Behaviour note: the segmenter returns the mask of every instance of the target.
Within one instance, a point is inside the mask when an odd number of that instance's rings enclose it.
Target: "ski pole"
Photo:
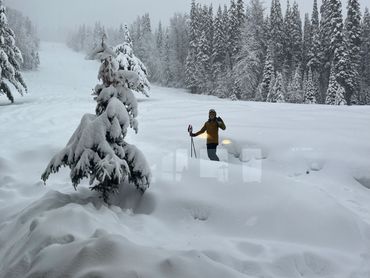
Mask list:
[[[194,142],[193,138],[191,138],[192,140],[192,146],[194,150],[195,158],[197,158],[197,156]]]
[[[194,138],[190,137],[190,157],[193,157],[193,139]]]
[[[189,123],[188,130],[189,135],[191,138],[191,157],[193,157],[193,149],[194,151],[195,157],[197,157],[195,149],[194,141],[192,136],[191,136],[193,129],[192,125],[190,124]]]

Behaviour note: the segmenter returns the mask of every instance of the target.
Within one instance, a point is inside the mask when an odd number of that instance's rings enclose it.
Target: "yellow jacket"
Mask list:
[[[204,125],[202,129],[193,135],[197,136],[204,133],[205,132],[207,132],[207,144],[219,144],[219,136],[218,132],[220,127],[223,130],[227,129],[224,123],[221,119],[217,118],[219,119],[209,120],[204,124]]]

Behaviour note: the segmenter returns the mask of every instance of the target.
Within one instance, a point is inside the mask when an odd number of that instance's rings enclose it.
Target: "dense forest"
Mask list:
[[[129,27],[135,53],[147,65],[150,81],[164,86],[188,88],[192,93],[212,95],[224,98],[273,102],[305,103],[312,104],[316,103],[336,105],[345,104],[370,104],[370,15],[368,9],[363,9],[357,0],[349,0],[344,14],[340,0],[324,0],[320,8],[314,0],[311,14],[305,14],[302,18],[298,3],[288,3],[286,10],[282,11],[280,0],[272,0],[270,11],[266,9],[261,0],[251,0],[246,3],[242,0],[231,0],[229,5],[215,7],[200,4],[193,0],[188,14],[176,14],[170,19],[169,26],[163,26],[161,22],[154,29],[148,13],[138,17]],[[123,42],[125,25],[114,28],[107,28],[98,22],[93,26],[83,25],[69,34],[67,45],[75,50],[87,53],[99,43],[103,34],[107,34],[109,44],[115,46]]]
[[[20,12],[14,9],[7,8],[7,16],[9,27],[13,30],[15,37],[15,42],[22,54],[23,60],[21,67],[24,70],[36,70],[40,63],[39,54],[40,39],[39,41],[37,30],[35,26],[28,17],[26,17]]]

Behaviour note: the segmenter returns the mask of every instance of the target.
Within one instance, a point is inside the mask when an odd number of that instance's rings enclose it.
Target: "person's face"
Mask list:
[[[209,117],[211,120],[215,119],[216,115],[214,113],[210,113],[209,116]]]

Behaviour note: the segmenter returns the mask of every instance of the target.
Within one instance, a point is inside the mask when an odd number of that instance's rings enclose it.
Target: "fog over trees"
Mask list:
[[[268,11],[261,0],[251,0],[245,4],[243,0],[231,0],[229,5],[214,7],[192,1],[189,13],[177,13],[173,15],[168,26],[164,26],[161,22],[157,26],[153,26],[148,13],[138,17],[129,27],[132,36],[134,52],[147,65],[150,81],[164,86],[188,88],[192,93],[214,95],[223,98],[279,102],[337,104],[368,104],[370,99],[369,84],[369,13],[367,9],[363,15],[358,0],[350,0],[343,13],[341,1],[335,0],[325,0],[319,8],[317,0],[312,2],[312,13],[302,16],[297,2],[289,3],[283,12],[280,0],[273,0]],[[100,39],[102,34],[106,34],[110,45],[115,46],[121,43],[124,37],[121,25],[116,28],[107,28],[98,22],[93,26],[81,25],[76,32],[69,34],[68,45],[77,51],[89,52]],[[344,101],[338,101],[343,95]]]

